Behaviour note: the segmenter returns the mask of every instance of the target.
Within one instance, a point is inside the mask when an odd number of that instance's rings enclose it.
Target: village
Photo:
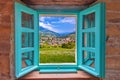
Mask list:
[[[59,46],[65,43],[71,42],[75,42],[75,38],[67,37],[41,37],[40,40],[40,45],[49,44],[47,45],[54,46]]]

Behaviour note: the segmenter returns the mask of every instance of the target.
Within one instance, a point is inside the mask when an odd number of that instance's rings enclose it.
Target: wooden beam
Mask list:
[[[36,71],[32,72],[29,74],[25,76],[18,80],[102,80],[89,74],[83,71],[79,71],[76,73],[53,73],[49,74],[51,73],[47,73],[43,74],[45,73],[40,73]]]
[[[20,0],[29,5],[59,5],[72,6],[78,6],[85,5],[89,5],[94,2],[98,0]]]

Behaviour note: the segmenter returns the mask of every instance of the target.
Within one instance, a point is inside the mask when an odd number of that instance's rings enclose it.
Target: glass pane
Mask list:
[[[92,41],[91,46],[91,47],[95,48],[95,32],[91,32],[91,43]]]
[[[83,23],[83,29],[95,27],[95,13],[90,13],[92,14],[84,15],[84,17],[83,20],[84,18]]]
[[[87,33],[83,33],[83,47],[87,47]]]
[[[93,68],[95,67],[95,53],[94,52],[84,51],[83,52],[83,65],[86,65]]]
[[[24,68],[34,65],[34,51],[30,52],[28,52],[22,53],[22,68]]]
[[[22,35],[22,48],[29,47],[34,47],[34,33],[32,32],[23,32]]]
[[[34,20],[33,15],[22,12],[21,15],[22,13],[22,27],[29,28],[33,29],[34,27]]]
[[[95,48],[95,32],[85,32],[87,33],[83,33],[83,47],[90,47]]]

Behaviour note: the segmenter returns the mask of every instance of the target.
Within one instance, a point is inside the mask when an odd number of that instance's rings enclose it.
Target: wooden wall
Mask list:
[[[0,0],[0,80],[10,80],[10,79],[12,80],[14,72],[13,70],[15,69],[13,67],[14,63],[13,57],[14,51],[13,45],[14,47],[13,41],[14,37],[13,39],[13,34],[14,30],[13,32],[14,26],[14,15],[13,17],[14,11],[14,6],[13,4],[14,0]]]
[[[14,80],[14,0],[0,0],[0,80]],[[101,1],[106,2],[107,12],[106,10],[107,15],[106,24],[107,24],[106,28],[107,32],[107,44],[106,49],[107,47],[106,56],[106,63],[107,75],[105,80],[119,80],[120,78],[120,0],[98,0],[98,2]]]
[[[107,39],[106,44],[107,42],[106,47],[106,71],[107,69],[106,74],[106,79],[104,80],[120,80],[120,0],[98,0],[101,1],[106,2],[106,19],[107,17],[106,22],[106,27],[107,35]]]

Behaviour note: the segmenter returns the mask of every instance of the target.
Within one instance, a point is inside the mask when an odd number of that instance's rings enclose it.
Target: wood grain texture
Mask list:
[[[83,71],[79,71],[76,73],[50,73],[52,74],[48,73],[50,74],[45,73],[47,74],[40,73],[36,71],[32,72],[29,74],[18,80],[101,80],[98,78],[94,77],[87,73]]]
[[[96,1],[97,0],[20,0],[22,1],[29,5],[69,5],[71,6],[76,5],[80,5],[78,6],[83,5],[87,5],[92,3]]]
[[[59,10],[57,9],[61,10],[59,9],[66,10],[81,10],[85,8],[96,1],[98,0],[22,0],[20,1],[26,4],[30,7],[34,9],[41,10],[42,9],[46,10],[44,9],[54,9]]]
[[[11,34],[14,33],[12,30],[14,27],[13,23],[14,24],[13,20],[14,22],[14,16],[13,18],[14,14],[14,0],[3,0],[5,1],[0,1],[0,80],[13,80],[11,79],[14,75],[13,73],[12,75],[13,69],[12,69],[14,66],[14,61],[12,61],[13,59],[12,57],[14,53],[11,51],[14,51],[14,49],[10,47],[14,46],[14,43],[12,42],[13,38]]]

